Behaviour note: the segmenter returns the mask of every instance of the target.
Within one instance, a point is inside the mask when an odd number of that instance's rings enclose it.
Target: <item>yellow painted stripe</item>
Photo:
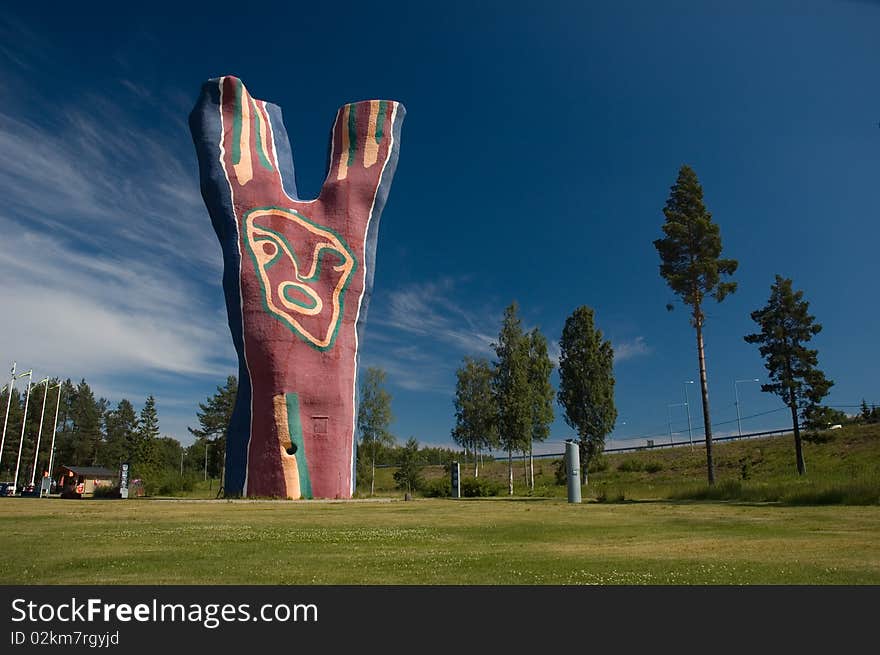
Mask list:
[[[365,168],[369,168],[376,163],[378,156],[378,142],[375,137],[378,112],[379,108],[379,100],[372,100],[370,103],[370,108],[367,132],[364,156],[364,164]]]
[[[337,175],[337,180],[343,180],[347,178],[348,165],[347,161],[349,154],[349,137],[348,122],[350,109],[350,105],[346,105],[343,109],[340,119],[342,142],[339,151],[339,163]]]
[[[298,467],[295,455],[288,454],[287,450],[292,444],[289,431],[287,404],[285,394],[273,396],[273,406],[279,447],[279,451],[284,477],[287,497],[293,499],[299,499],[301,495]]]
[[[241,121],[240,160],[238,164],[233,165],[239,185],[246,185],[253,177],[252,160],[250,142],[251,138],[250,117],[251,98],[242,85],[241,112],[242,110]]]
[[[265,102],[262,102],[262,111],[258,101],[254,101],[254,108],[259,124],[260,143],[257,145],[260,149],[261,163],[264,167],[271,171],[272,165],[270,158],[270,151],[268,145],[268,130],[266,118],[264,115],[265,109]]]

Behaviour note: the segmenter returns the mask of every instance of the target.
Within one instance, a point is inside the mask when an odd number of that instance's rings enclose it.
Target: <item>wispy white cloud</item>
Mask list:
[[[184,123],[159,119],[145,126],[135,115],[163,100],[145,87],[123,82],[140,104],[136,107],[124,106],[85,91],[82,96],[46,102],[34,96],[25,111],[8,104],[0,109],[0,186],[5,196],[0,218],[0,277],[7,282],[0,287],[0,341],[3,351],[29,367],[56,375],[87,378],[98,386],[112,377],[164,374],[225,377],[233,357],[220,287],[221,263],[219,248],[199,193],[197,170]],[[14,82],[16,72],[6,71]]]
[[[149,261],[120,260],[110,255],[83,254],[72,250],[62,242],[33,232],[8,232],[7,238],[0,242],[0,277],[12,283],[0,286],[0,304],[4,311],[3,338],[5,349],[14,344],[15,357],[29,366],[50,373],[77,377],[143,369],[191,375],[223,375],[228,369],[228,340],[222,316],[199,293],[195,285],[160,267],[152,267]]]
[[[366,365],[381,367],[387,372],[391,383],[406,390],[447,394],[452,394],[454,389],[454,372],[465,355],[487,357],[493,356],[492,343],[496,337],[491,334],[494,317],[485,309],[475,310],[462,300],[464,296],[461,281],[450,278],[444,278],[433,282],[408,285],[379,297],[368,321],[368,333],[362,358]]]
[[[643,336],[638,336],[633,339],[626,341],[614,342],[613,345],[615,360],[619,362],[642,356],[647,355],[651,352],[651,348],[646,342]]]
[[[4,190],[6,230],[14,223],[65,237],[72,242],[86,242],[105,251],[124,253],[134,249],[174,261],[188,272],[207,270],[215,274],[219,267],[216,244],[200,196],[194,167],[181,160],[179,148],[139,129],[117,108],[101,102],[91,112],[63,107],[52,125],[37,125],[25,119],[0,113],[0,150],[5,154],[0,163],[0,185]]]
[[[378,324],[421,337],[430,337],[465,354],[488,356],[492,354],[491,344],[496,338],[492,333],[490,326],[492,319],[485,310],[475,310],[469,303],[462,300],[463,294],[458,283],[453,278],[444,278],[439,281],[413,285],[391,292],[387,317],[375,317]]]

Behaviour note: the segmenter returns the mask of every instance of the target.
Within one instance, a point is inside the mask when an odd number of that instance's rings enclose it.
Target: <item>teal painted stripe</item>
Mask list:
[[[232,155],[232,163],[236,164],[240,163],[241,155],[241,149],[240,145],[242,126],[242,91],[243,85],[241,81],[237,80],[234,86],[235,90],[235,99],[233,117]]]
[[[356,105],[349,105],[349,112],[348,128],[349,132],[349,148],[347,164],[348,168],[352,166],[354,162],[356,145],[357,144],[356,121]]]
[[[298,298],[291,296],[290,293],[294,287],[286,287],[282,296],[290,303],[308,310],[314,309],[317,305],[317,301],[313,298],[306,296],[311,304],[307,304]],[[303,295],[306,295],[303,291]]]
[[[304,444],[298,396],[296,393],[285,393],[288,416],[288,424],[291,441],[296,447],[296,451],[295,455],[297,463],[300,485],[301,494],[303,498],[312,498],[312,492]]]
[[[262,142],[260,124],[260,112],[255,101],[252,101],[252,107],[254,124],[255,142],[259,160],[261,165],[267,170],[271,172],[274,171],[273,167],[262,147]],[[266,118],[268,121],[268,116]]]
[[[377,143],[380,143],[383,137],[383,128],[387,110],[387,102],[383,100],[379,102],[378,114],[376,128],[376,134],[375,139]]]

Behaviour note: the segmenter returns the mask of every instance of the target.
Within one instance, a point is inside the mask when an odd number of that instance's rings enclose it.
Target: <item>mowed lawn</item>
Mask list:
[[[794,507],[707,502],[569,503],[555,499],[488,499],[373,502],[260,502],[127,500],[0,499],[0,584],[672,584],[880,584],[880,506],[834,506]]]

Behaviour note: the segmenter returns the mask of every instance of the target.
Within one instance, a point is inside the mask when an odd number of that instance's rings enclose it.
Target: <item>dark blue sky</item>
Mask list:
[[[399,437],[440,444],[449,442],[455,369],[464,355],[488,355],[505,305],[517,299],[526,327],[539,326],[552,342],[558,340],[566,316],[581,303],[595,308],[598,325],[615,344],[619,425],[614,440],[650,436],[662,441],[667,430],[667,405],[684,401],[684,381],[697,378],[695,339],[682,306],[667,314],[672,296],[659,276],[653,240],[659,237],[664,200],[682,162],[696,169],[728,255],[739,260],[739,292],[709,309],[706,337],[711,404],[718,433],[735,432],[734,380],[765,376],[757,350],[741,340],[754,326],[748,314],[765,303],[775,273],[792,278],[825,328],[815,341],[822,367],[835,383],[829,404],[880,403],[876,334],[880,313],[876,299],[880,153],[880,5],[860,2],[704,3],[700,2],[386,3],[274,3],[137,8],[69,6],[48,16],[36,2],[6,9],[0,23],[0,189],[7,200],[0,212],[3,322],[0,326],[0,357],[44,374],[86,378],[111,401],[157,395],[163,431],[187,442],[197,403],[235,370],[220,286],[220,251],[198,193],[197,166],[185,119],[205,78],[239,75],[254,96],[281,105],[292,141],[301,195],[315,195],[323,178],[328,132],[338,106],[370,97],[400,100],[407,107],[398,169],[379,232],[375,288],[361,361],[387,369]],[[748,383],[739,384],[742,406],[745,430],[785,425],[779,402]],[[673,431],[687,435],[684,407],[672,407]],[[554,452],[571,432],[559,418],[551,436]],[[699,393],[690,386],[691,415],[698,435]]]

